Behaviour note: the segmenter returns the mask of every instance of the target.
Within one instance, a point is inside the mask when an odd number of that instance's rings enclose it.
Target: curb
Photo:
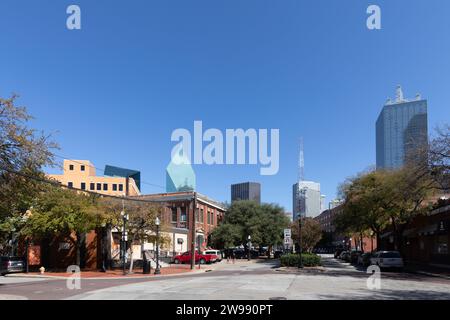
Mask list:
[[[189,275],[215,271],[210,269],[206,269],[202,270],[194,270],[189,272],[185,272],[165,275],[141,276],[132,276],[126,277],[128,276],[112,277],[114,276],[108,277],[86,277],[80,276],[80,279],[85,280],[114,280],[145,279],[149,279],[147,280],[162,278]],[[32,278],[52,280],[63,280],[72,279],[73,276],[57,276],[35,275],[31,275],[21,274],[15,273],[17,274],[13,274],[7,275],[7,277],[16,278]]]
[[[450,280],[450,276],[448,276],[440,274],[432,273],[424,271],[420,271],[408,270],[408,272],[424,275],[432,277],[440,278]]]

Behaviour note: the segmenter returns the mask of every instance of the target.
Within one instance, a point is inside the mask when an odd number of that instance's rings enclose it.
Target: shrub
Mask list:
[[[320,266],[321,264],[321,260],[320,256],[314,254],[304,253],[303,252],[302,257],[303,266],[308,267]],[[298,266],[300,257],[299,254],[288,254],[281,256],[280,260],[281,262],[281,266],[287,266],[287,267],[291,266],[295,267]]]

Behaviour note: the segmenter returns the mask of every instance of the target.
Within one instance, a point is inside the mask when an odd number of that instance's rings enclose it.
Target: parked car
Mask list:
[[[3,275],[11,273],[18,273],[25,272],[26,263],[24,258],[22,257],[17,257],[1,256],[0,259],[0,275],[4,276]]]
[[[212,262],[220,262],[222,259],[222,254],[220,250],[210,249],[206,250],[204,252],[205,255],[212,255]]]
[[[342,260],[349,262],[350,260],[350,252],[348,251],[344,251],[340,254],[339,258]]]
[[[398,251],[379,251],[374,254],[370,260],[372,265],[376,265],[380,267],[381,269],[386,268],[388,268],[403,269],[404,265],[403,259]]]
[[[350,252],[350,263],[355,264],[357,263],[359,256],[363,253],[362,251],[354,250]]]
[[[346,251],[342,248],[338,248],[334,253],[334,258],[338,259],[343,251]]]
[[[195,263],[205,264],[207,263],[211,263],[217,259],[217,256],[210,254],[206,255],[197,251],[195,253]],[[191,253],[192,252],[188,251],[182,254],[178,255],[173,258],[173,263],[177,264],[190,263],[191,259]]]
[[[365,267],[369,266],[371,264],[370,260],[372,256],[372,253],[362,253],[358,258],[357,264],[362,266]]]
[[[276,250],[274,253],[274,258],[276,259],[280,258],[283,254],[283,251],[281,250]]]

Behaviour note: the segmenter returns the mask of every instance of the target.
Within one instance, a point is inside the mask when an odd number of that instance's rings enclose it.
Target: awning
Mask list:
[[[417,236],[417,229],[415,228],[410,228],[412,229],[408,229],[404,230],[404,231],[402,235],[405,237],[413,237]]]
[[[436,224],[430,224],[432,225],[428,225],[420,229],[418,232],[419,235],[431,235],[435,233],[438,229],[438,225]]]
[[[393,233],[390,231],[388,232],[387,232],[383,234],[380,235],[379,238],[382,239],[387,237],[391,235]]]

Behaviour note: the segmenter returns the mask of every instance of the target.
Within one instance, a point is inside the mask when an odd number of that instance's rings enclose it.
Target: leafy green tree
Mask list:
[[[421,168],[419,162],[410,162],[402,168],[397,170],[379,170],[363,174],[353,179],[342,188],[345,200],[343,213],[336,218],[337,229],[344,232],[364,234],[371,229],[377,236],[388,227],[393,231],[395,246],[400,251],[402,246],[402,234],[412,220],[418,215],[425,214],[429,209],[426,202],[433,193],[436,185],[429,172],[424,172]]]
[[[247,246],[248,237],[250,234],[252,244],[256,246],[267,246],[271,247],[282,242],[283,236],[283,229],[289,225],[289,220],[284,213],[284,210],[280,206],[272,204],[264,204],[260,205],[253,201],[237,201],[232,203],[227,211],[223,224],[214,230],[211,237],[214,244],[221,247],[227,247],[243,245]]]
[[[219,248],[231,248],[241,244],[241,235],[242,231],[241,231],[239,226],[232,224],[228,223],[224,223],[215,228],[211,234],[211,240],[214,247]]]
[[[28,124],[31,117],[24,108],[16,105],[17,96],[13,95],[10,99],[0,98],[0,243],[6,243],[10,234],[14,229],[17,233],[23,225],[25,211],[31,206],[36,195],[44,189],[43,184],[38,181],[45,178],[41,167],[53,165],[53,156],[51,150],[58,147],[48,136],[38,133],[35,129],[29,128]]]
[[[133,245],[137,243],[143,248],[145,242],[156,243],[156,228],[155,221],[157,216],[161,219],[159,245],[162,247],[171,243],[171,239],[163,233],[169,229],[168,222],[161,218],[164,209],[161,205],[157,204],[129,200],[125,201],[112,198],[101,198],[98,207],[102,213],[103,225],[117,226],[121,231],[123,227],[123,220],[121,214],[123,210],[128,216],[126,227],[128,238],[127,246],[130,252],[132,258],[134,250]],[[131,259],[130,268],[131,273],[133,269],[133,259]]]
[[[321,240],[322,236],[322,230],[319,222],[311,218],[307,217],[301,219],[301,228],[302,252],[306,251],[310,253],[317,243]],[[292,222],[291,226],[292,232],[292,239],[297,243],[299,239],[298,237],[299,233],[299,224],[297,219],[296,221]]]
[[[84,234],[96,228],[101,222],[103,217],[99,213],[97,209],[94,197],[82,193],[78,193],[72,190],[51,186],[37,197],[34,205],[30,210],[30,215],[21,231],[22,235],[34,238],[45,238],[64,237],[73,242],[76,248],[76,264],[80,266],[81,260],[81,245]]]

